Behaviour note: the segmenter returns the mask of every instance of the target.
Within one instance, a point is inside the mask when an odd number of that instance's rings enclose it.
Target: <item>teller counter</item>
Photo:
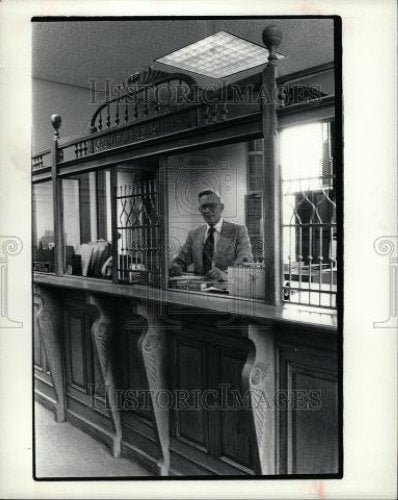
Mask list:
[[[61,138],[61,114],[51,115],[54,132],[48,149],[32,155],[32,212],[35,399],[52,410],[58,423],[67,420],[107,446],[113,455],[139,460],[157,476],[307,476],[341,477],[341,350],[342,260],[342,146],[340,114],[342,103],[331,94],[313,93],[321,75],[334,76],[333,63],[278,78],[277,69],[282,32],[273,24],[263,29],[265,66],[256,73],[197,96],[198,84],[192,75],[149,68],[126,78],[126,91],[99,104],[91,118],[88,132],[72,138]],[[182,89],[189,100],[179,103],[170,96],[163,103],[155,97],[170,89]]]
[[[259,301],[197,291],[165,290],[139,285],[124,285],[91,278],[34,273],[34,323],[35,395],[37,400],[52,410],[58,423],[67,420],[106,445],[115,457],[121,456],[140,461],[156,475],[171,476],[228,475],[339,474],[338,409],[338,337],[335,311],[289,306],[269,306]]]

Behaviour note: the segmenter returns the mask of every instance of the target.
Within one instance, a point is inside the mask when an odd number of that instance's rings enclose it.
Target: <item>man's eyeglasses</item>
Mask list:
[[[199,207],[199,211],[201,212],[209,210],[209,211],[213,211],[221,204],[217,203],[210,203],[202,205]]]

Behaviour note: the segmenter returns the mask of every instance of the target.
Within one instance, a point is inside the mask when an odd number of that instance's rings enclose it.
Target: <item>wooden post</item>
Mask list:
[[[162,156],[159,161],[158,180],[158,197],[160,221],[160,225],[159,238],[160,242],[159,247],[159,269],[161,273],[160,279],[158,280],[161,288],[166,288],[168,283],[169,251],[170,242],[169,241],[169,229],[168,225],[169,221],[169,213],[168,206],[169,202],[168,189],[168,179],[167,158],[166,156]]]
[[[118,241],[119,237],[117,227],[117,172],[114,165],[111,170],[110,178],[111,188],[111,213],[112,235],[112,279],[114,283],[119,283],[119,275],[118,270],[119,264],[118,245]]]
[[[96,173],[96,192],[97,214],[97,239],[102,239],[107,240],[107,220],[106,197],[106,172],[103,170],[97,170]]]
[[[59,115],[55,114],[51,116],[51,122],[55,132],[51,149],[52,165],[53,202],[54,232],[55,253],[54,260],[55,274],[59,276],[64,274],[65,256],[63,225],[63,207],[62,184],[62,179],[57,176],[58,168],[58,145],[59,131],[62,121]]]
[[[265,297],[266,303],[272,305],[280,305],[281,301],[282,268],[281,261],[281,195],[280,172],[277,151],[277,87],[276,83],[277,71],[277,59],[275,51],[282,39],[281,31],[275,26],[269,26],[263,30],[263,41],[269,52],[268,63],[263,72],[262,78],[261,101],[263,116],[264,164],[263,208],[265,279],[266,284]]]

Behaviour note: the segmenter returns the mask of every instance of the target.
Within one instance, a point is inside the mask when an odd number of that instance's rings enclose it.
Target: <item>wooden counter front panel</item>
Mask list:
[[[219,468],[218,473],[226,474],[253,473],[253,465],[255,458],[252,438],[254,434],[251,425],[249,411],[239,407],[236,400],[240,396],[242,402],[246,401],[242,389],[242,371],[249,349],[248,342],[240,336],[239,328],[217,328],[217,322],[200,317],[194,319],[191,317],[189,321],[185,321],[180,331],[170,334],[172,359],[170,365],[172,385],[177,391],[184,391],[191,396],[187,400],[188,405],[195,404],[195,409],[184,409],[183,404],[172,412],[172,433],[176,440],[206,455],[202,463],[206,463],[206,457],[212,457],[220,463],[225,463],[225,469]],[[195,390],[201,399],[198,405],[193,396]],[[186,446],[185,458],[189,460],[189,452]]]
[[[141,356],[138,347],[138,341],[143,329],[142,324],[142,320],[133,314],[131,305],[121,303],[117,310],[116,321],[117,334],[116,367],[119,367],[119,381],[118,386],[121,390],[122,421],[128,424],[132,415],[142,418],[149,425],[151,425],[152,412],[151,410],[152,406],[150,398],[147,393],[149,389]]]
[[[34,370],[34,389],[37,397],[43,405],[52,411],[54,411],[54,406],[56,398],[52,381],[49,364],[45,352],[43,344],[40,338],[36,321],[34,321],[33,334],[33,348]]]
[[[295,408],[291,407],[279,411],[280,473],[295,474],[329,474],[338,472],[338,393],[336,353],[332,350],[309,347],[298,342],[293,344],[280,344],[278,349],[279,371],[279,390],[288,392],[290,405],[295,398]]]
[[[247,408],[249,401],[243,391],[242,370],[253,347],[252,341],[247,338],[247,323],[229,322],[219,314],[175,314],[175,327],[166,326],[162,332],[168,339],[167,368],[166,381],[175,406],[179,391],[184,390],[190,404],[195,391],[202,395],[208,390],[207,406],[200,403],[196,409],[172,407],[170,413],[170,433],[171,474],[200,475],[240,475],[259,473],[259,460],[253,416]],[[337,347],[336,336],[325,330],[280,321],[273,329],[270,358],[276,357],[275,376],[277,390],[285,392],[290,400],[294,392],[317,392],[321,403],[306,409],[287,408],[276,411],[276,474],[327,474],[338,472],[338,418]],[[63,346],[65,374],[66,419],[111,447],[114,425],[105,397],[104,384],[91,329],[95,318],[95,307],[87,302],[85,293],[70,293],[57,291],[57,296],[63,305]],[[147,408],[137,405],[137,393],[148,391],[148,385],[138,341],[145,328],[145,320],[137,314],[133,303],[129,300],[109,297],[107,303],[111,311],[115,333],[109,353],[115,372],[116,389],[120,394],[122,434],[122,454],[136,459],[147,460],[155,471],[159,453],[150,398],[146,400]],[[55,399],[47,362],[34,324],[35,390],[38,400],[50,407]],[[126,401],[130,390],[133,406]],[[229,395],[222,400],[222,387]],[[266,327],[263,335],[270,335]],[[272,394],[266,396],[273,402]]]
[[[66,294],[64,301],[64,328],[65,350],[66,397],[67,411],[75,418],[79,415],[85,422],[90,422],[108,431],[112,430],[109,410],[106,405],[104,384],[97,356],[91,338],[91,328],[94,320],[93,313],[87,305],[85,295],[76,295],[72,298]]]
[[[174,347],[175,351],[174,374],[176,382],[173,386],[178,391],[186,391],[187,395],[194,395],[195,390],[199,395],[208,385],[206,370],[206,344],[194,338],[177,338]],[[201,450],[209,454],[209,419],[208,412],[202,408],[197,408],[193,400],[193,396],[190,396],[186,403],[195,407],[192,409],[184,409],[185,402],[181,404],[181,409],[175,409],[175,435],[182,441],[184,441]],[[182,397],[186,395],[181,392]]]
[[[220,445],[219,455],[222,460],[237,462],[251,470],[256,459],[253,438],[254,440],[254,429],[252,428],[250,412],[248,406],[250,401],[247,396],[242,390],[242,369],[247,357],[246,350],[238,351],[232,351],[220,347],[218,351],[219,363],[218,383],[227,385],[229,392],[226,400],[227,408],[220,411],[219,415],[220,439]]]

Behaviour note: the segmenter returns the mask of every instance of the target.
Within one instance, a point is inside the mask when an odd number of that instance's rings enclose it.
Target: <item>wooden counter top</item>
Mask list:
[[[50,274],[36,272],[33,277],[33,283],[40,285],[44,285],[66,289],[84,291],[133,299],[155,301],[167,304],[173,304],[178,306],[235,315],[258,321],[265,320],[280,322],[300,323],[309,327],[321,327],[331,332],[337,332],[337,313],[333,310],[318,309],[295,305],[273,306],[267,305],[261,302],[248,299],[222,296],[214,294],[192,291],[166,290],[139,285],[116,284],[106,280],[76,276],[57,276]]]

